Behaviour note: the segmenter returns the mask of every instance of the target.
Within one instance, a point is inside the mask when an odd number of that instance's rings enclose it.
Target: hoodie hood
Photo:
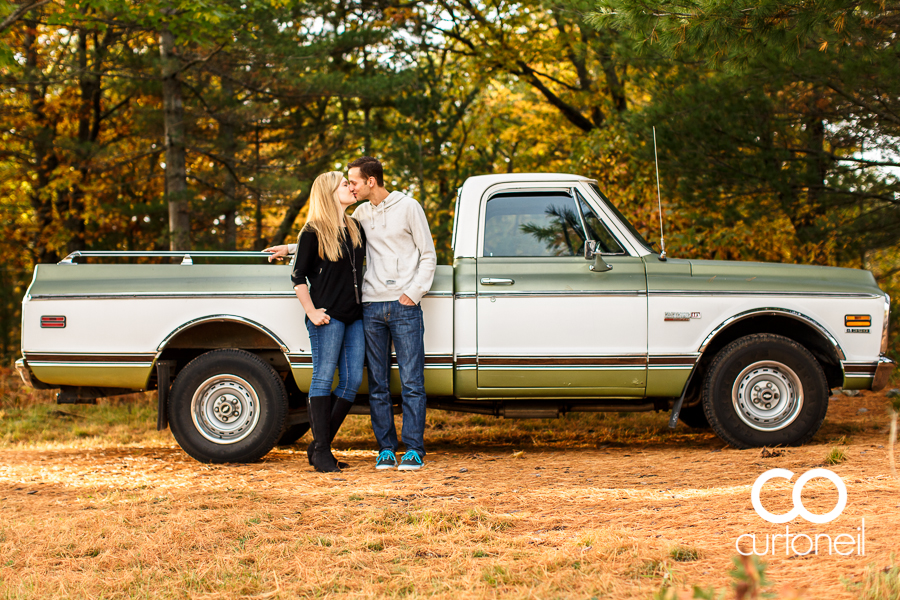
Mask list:
[[[387,225],[386,211],[397,204],[402,200],[409,197],[398,191],[392,191],[381,203],[376,206],[370,204],[372,207],[373,216],[379,217],[371,219],[371,229],[375,227],[376,221],[380,220],[381,227],[386,227]]]

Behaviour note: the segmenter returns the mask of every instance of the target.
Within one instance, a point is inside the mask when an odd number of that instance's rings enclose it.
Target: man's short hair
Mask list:
[[[360,172],[366,179],[374,177],[379,187],[384,187],[383,167],[379,160],[370,156],[363,156],[352,161],[348,166],[348,170],[351,168],[359,168]]]

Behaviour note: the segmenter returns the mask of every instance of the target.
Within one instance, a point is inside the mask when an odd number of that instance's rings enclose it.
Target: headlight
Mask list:
[[[885,294],[885,301],[884,320],[880,354],[884,354],[887,352],[888,344],[889,324],[890,308],[890,298],[888,294]]]

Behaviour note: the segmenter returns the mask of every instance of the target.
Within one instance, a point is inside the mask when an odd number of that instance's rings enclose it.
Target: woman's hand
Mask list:
[[[307,312],[307,316],[312,323],[317,326],[328,324],[330,321],[330,316],[325,313],[327,309],[321,308],[319,309],[315,309]]]
[[[289,249],[287,245],[279,245],[266,248],[262,251],[272,253],[272,256],[268,257],[268,260],[270,263],[276,260],[281,260],[288,257],[289,255],[288,251]]]
[[[303,307],[308,319],[316,326],[327,325],[330,321],[330,316],[326,314],[327,309],[315,307],[310,296],[307,284],[296,284],[294,288],[295,293],[300,302]]]

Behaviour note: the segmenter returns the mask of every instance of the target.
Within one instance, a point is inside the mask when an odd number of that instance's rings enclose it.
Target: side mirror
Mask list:
[[[601,253],[596,253],[594,259],[594,263],[590,266],[590,270],[594,272],[604,272],[612,270],[613,266],[607,263],[602,257]]]
[[[584,258],[587,260],[594,260],[594,264],[590,265],[590,270],[596,272],[605,272],[613,269],[612,265],[606,263],[602,257],[601,253],[597,252],[597,241],[593,240],[586,240],[584,248]]]

